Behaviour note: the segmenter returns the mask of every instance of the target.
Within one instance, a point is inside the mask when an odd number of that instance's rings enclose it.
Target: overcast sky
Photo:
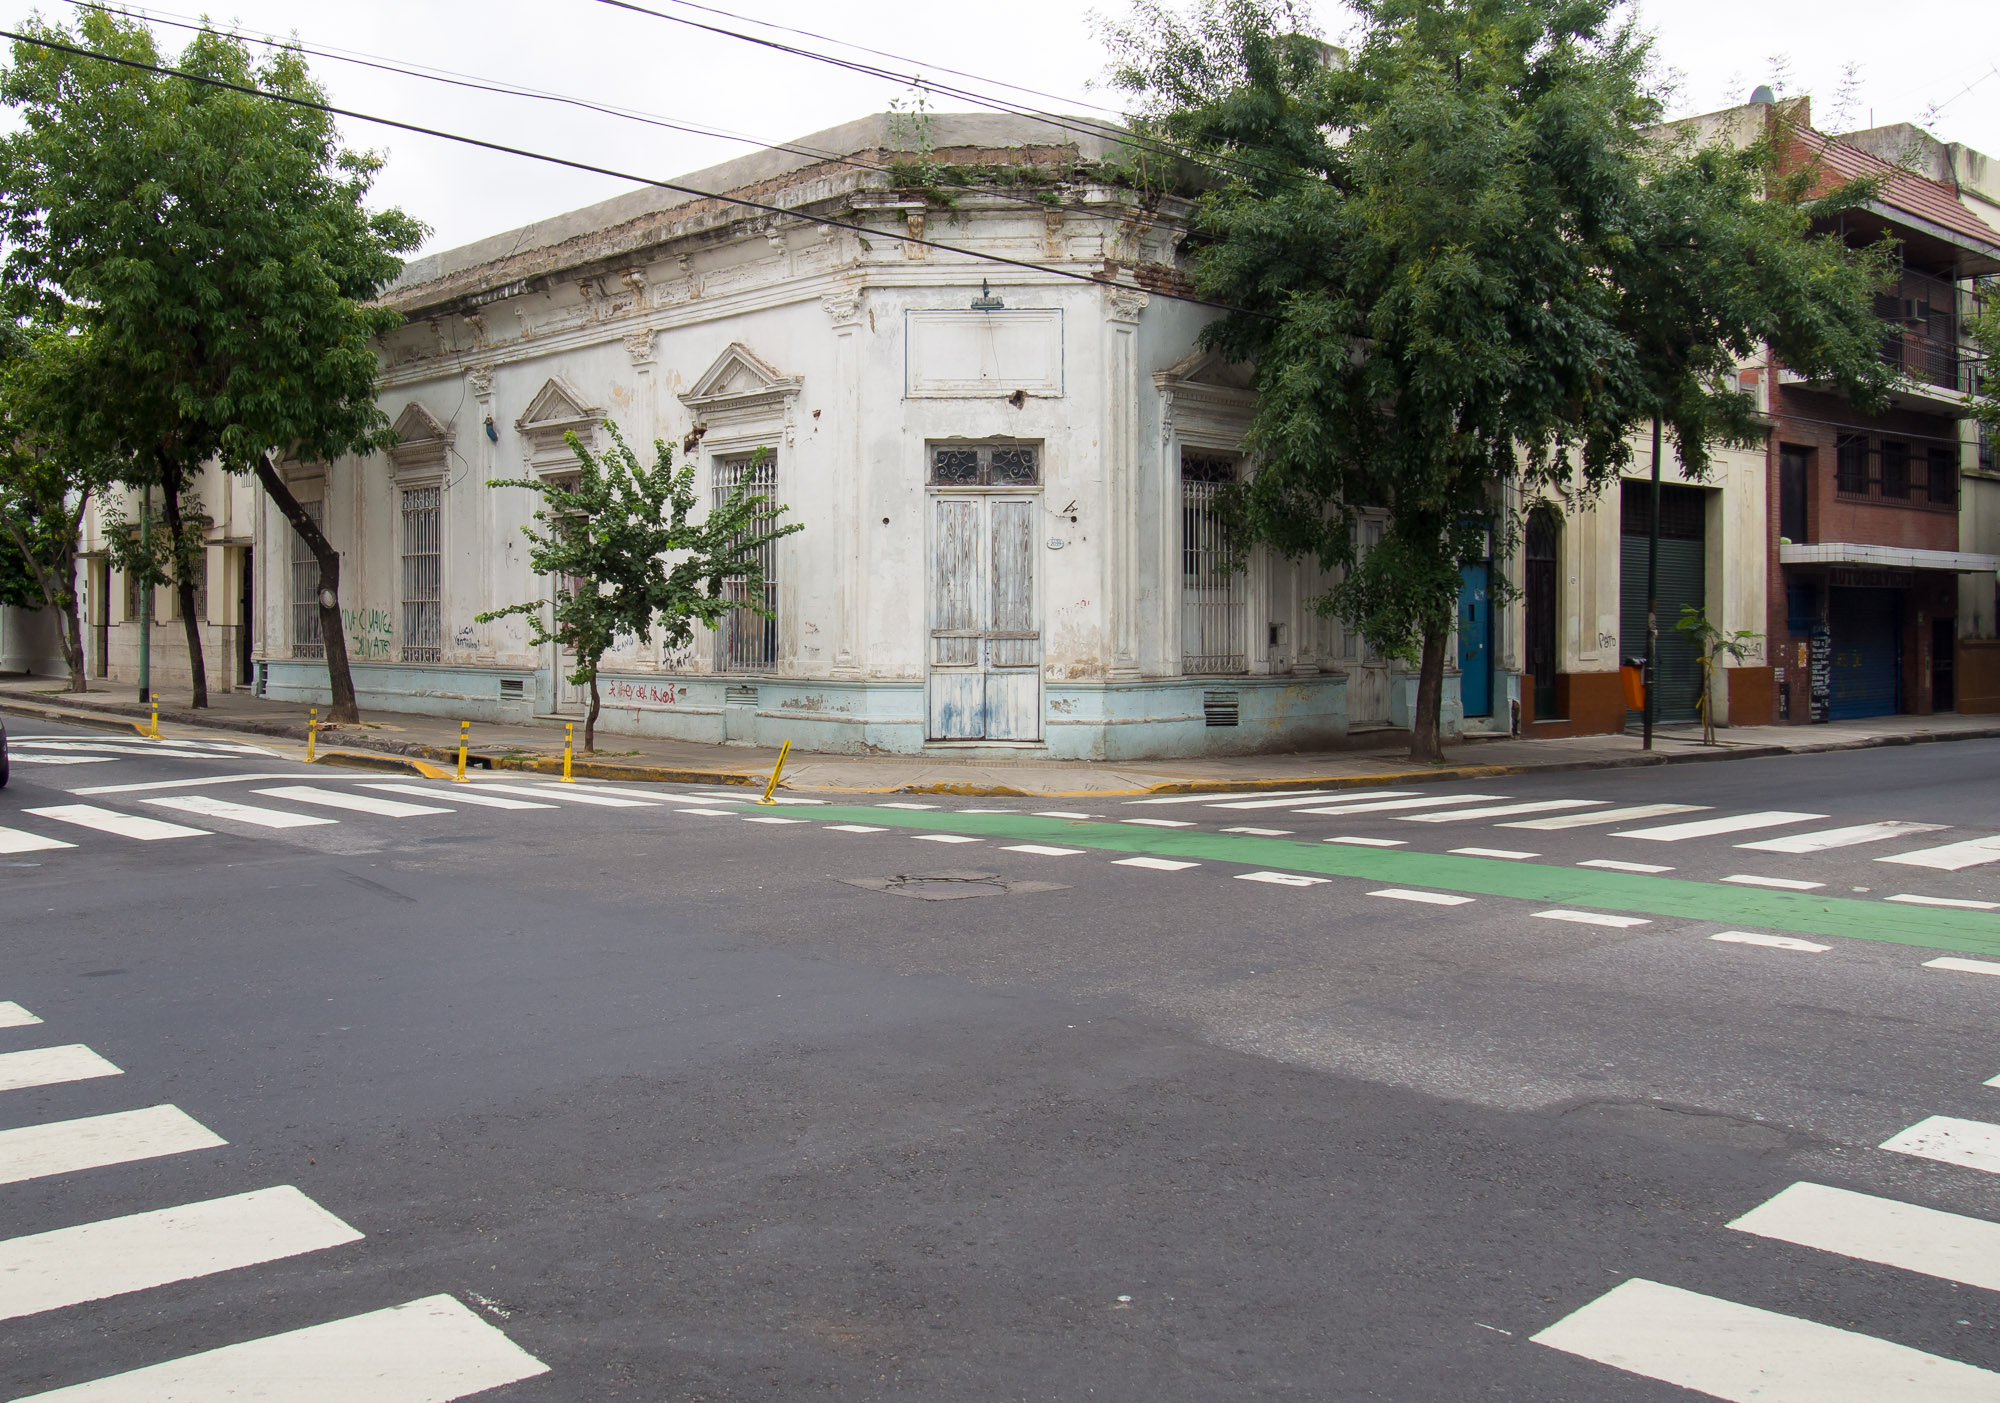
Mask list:
[[[766,142],[801,136],[886,107],[905,87],[587,0],[214,0],[208,13],[251,34],[294,35],[305,44],[580,97]],[[1665,65],[1682,75],[1677,114],[1735,105],[1760,81],[1813,96],[1816,125],[1836,130],[1932,117],[1933,131],[2000,157],[2000,33],[1995,0],[1911,0],[1889,7],[1872,0],[1645,0],[1640,9]],[[1074,112],[1082,101],[1115,106],[1115,97],[1091,86],[1104,64],[1085,6],[1062,0],[1010,0],[1003,4],[901,0],[737,0],[733,12],[892,52],[911,60],[872,58],[878,66],[942,77],[941,65],[1055,95],[1017,100]],[[749,148],[541,101],[487,95],[317,57],[312,67],[338,104],[649,176],[668,178],[723,160]],[[426,251],[454,246],[618,193],[621,182],[347,121],[348,143],[383,150],[389,161],[376,188],[381,203],[399,205],[435,229]],[[661,0],[645,0],[652,7],[850,57],[868,57]],[[0,15],[13,22],[32,12],[68,24],[75,13],[68,4],[0,0]],[[1337,0],[1313,3],[1320,31],[1337,41],[1349,20]],[[201,13],[193,0],[141,9],[162,22]],[[1845,122],[1833,110],[1850,63],[1860,79]],[[161,23],[162,46],[178,50],[186,35]],[[1105,0],[1097,8],[1120,15],[1126,0]],[[938,98],[939,110],[965,110],[964,101]]]

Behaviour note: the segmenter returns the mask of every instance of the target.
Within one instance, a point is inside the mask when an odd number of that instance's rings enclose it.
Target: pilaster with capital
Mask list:
[[[1138,646],[1139,575],[1138,571],[1140,422],[1138,324],[1150,296],[1142,289],[1120,286],[1109,289],[1105,295],[1104,432],[1105,521],[1109,524],[1106,591],[1111,649],[1109,675],[1112,680],[1130,680],[1139,677]]]
[[[865,320],[865,289],[844,285],[822,294],[821,305],[834,324],[834,390],[824,432],[830,479],[853,484],[846,508],[837,524],[842,562],[837,574],[837,629],[831,672],[835,678],[858,678],[865,673],[863,639],[871,500],[863,467],[861,444],[862,325]]]

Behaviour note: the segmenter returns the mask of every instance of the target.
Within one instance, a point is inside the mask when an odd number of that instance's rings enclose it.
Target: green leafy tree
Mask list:
[[[56,612],[70,692],[88,690],[76,581],[83,520],[93,499],[116,478],[121,465],[104,441],[91,399],[81,388],[93,371],[86,338],[70,329],[17,324],[0,331],[0,602],[48,608]]]
[[[544,479],[493,480],[488,487],[516,487],[540,494],[543,503],[522,530],[531,543],[530,564],[535,573],[558,580],[553,606],[540,598],[477,615],[482,623],[518,614],[530,620],[532,646],[557,645],[577,659],[570,681],[590,688],[584,742],[586,752],[594,752],[594,729],[600,710],[598,671],[602,658],[620,636],[647,641],[658,631],[669,649],[689,643],[696,625],[713,628],[735,609],[769,618],[763,599],[762,549],[803,527],[778,522],[787,509],[749,492],[747,479],[697,523],[689,519],[699,500],[692,461],[675,470],[668,447],[656,440],[654,467],[645,470],[613,424],[605,422],[613,447],[595,455],[569,434],[581,470],[574,487]]]
[[[1349,618],[1373,648],[1419,665],[1412,758],[1438,760],[1444,665],[1464,566],[1505,551],[1519,531],[1505,504],[1554,497],[1585,502],[1632,462],[1631,433],[1656,412],[1666,416],[1697,473],[1712,432],[1745,424],[1750,408],[1725,381],[1731,353],[1790,325],[1828,319],[1850,329],[1866,311],[1863,275],[1819,286],[1819,274],[1852,261],[1837,244],[1805,239],[1800,217],[1759,213],[1773,152],[1746,156],[1723,182],[1703,175],[1729,165],[1662,140],[1646,38],[1614,21],[1612,0],[1357,0],[1358,45],[1346,56],[1291,28],[1289,12],[1266,0],[1201,0],[1187,21],[1148,0],[1129,24],[1109,29],[1116,82],[1140,100],[1142,130],[1202,155],[1225,176],[1197,202],[1193,269],[1200,292],[1238,308],[1204,330],[1207,346],[1256,367],[1259,401],[1247,442],[1259,469],[1230,505],[1240,539],[1315,559],[1340,580],[1316,605]],[[1738,238],[1696,251],[1686,241],[1720,205]],[[1358,519],[1369,511],[1386,517],[1379,547],[1357,550]],[[1845,356],[1800,337],[1801,359],[1847,363]],[[1759,260],[1778,255],[1779,290],[1758,287]]]
[[[426,231],[400,211],[371,212],[364,203],[380,158],[343,149],[332,116],[260,95],[325,101],[296,50],[256,55],[236,36],[205,30],[169,65],[145,25],[124,16],[91,11],[70,31],[31,20],[0,79],[0,98],[18,109],[22,129],[0,142],[0,210],[7,250],[0,272],[17,310],[68,317],[88,331],[100,376],[87,390],[127,461],[126,482],[157,487],[171,537],[184,542],[190,533],[182,498],[204,463],[255,476],[319,563],[318,599],[334,720],[359,719],[339,607],[340,556],[291,493],[276,465],[283,456],[322,462],[384,447],[393,437],[373,398],[378,365],[373,339],[401,322],[398,314],[371,303]],[[177,577],[193,675],[193,705],[207,704],[191,575]]]

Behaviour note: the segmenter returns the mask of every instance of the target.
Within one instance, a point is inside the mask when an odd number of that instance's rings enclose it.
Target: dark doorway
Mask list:
[[[1792,544],[1803,544],[1809,541],[1809,485],[1812,462],[1811,449],[1785,444],[1781,448],[1779,470],[1780,536]]]
[[[1935,618],[1932,622],[1933,638],[1931,676],[1932,705],[1935,712],[1947,712],[1955,710],[1955,618]]]
[[[1655,721],[1669,723],[1696,721],[1703,677],[1697,650],[1691,635],[1676,628],[1685,608],[1706,609],[1706,491],[1667,483],[1661,487],[1658,569],[1658,618],[1659,656],[1654,663]],[[1621,656],[1640,657],[1647,652],[1647,567],[1652,490],[1647,482],[1628,480],[1623,483],[1621,509]],[[1640,724],[1640,712],[1627,712],[1628,728]]]
[[[242,553],[242,566],[240,574],[239,617],[237,657],[237,684],[248,688],[254,682],[253,605],[252,570],[253,550],[246,547]]]
[[[1556,675],[1558,664],[1558,561],[1559,518],[1553,510],[1545,506],[1536,508],[1528,517],[1525,533],[1523,560],[1524,626],[1524,668],[1532,677],[1532,715],[1537,720],[1556,716]]]

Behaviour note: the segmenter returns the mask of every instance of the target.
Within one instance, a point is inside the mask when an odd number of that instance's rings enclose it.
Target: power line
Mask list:
[[[596,0],[605,5],[869,76],[955,97],[989,109],[1034,120],[1073,133],[1109,140],[1203,167],[1232,178],[1242,178],[1247,171],[1275,178],[1297,178],[1297,174],[1244,159],[1235,169],[1214,156],[1201,154],[1142,135],[1124,126],[1013,105],[967,89],[924,79],[920,74],[900,73],[868,64],[802,48],[647,7],[632,0]]]
[[[903,174],[892,166],[861,160],[851,155],[820,150],[797,142],[775,142],[564,94],[457,72],[391,60],[380,55],[307,44],[298,40],[255,31],[241,31],[268,45],[334,61],[469,90],[549,102],[690,135],[788,153],[889,176]],[[92,0],[67,0],[73,7],[113,15],[138,14],[153,23],[195,32],[219,32],[216,25],[137,6],[115,7]],[[1096,217],[1100,212],[1086,205],[1066,200],[1046,201],[992,185],[970,184],[956,188],[986,194],[1037,210],[1061,209]]]
[[[37,47],[296,107],[459,143],[463,145],[634,183],[869,237],[883,237],[883,231],[855,222],[816,215],[758,200],[654,178],[325,103],[11,31],[0,29],[0,37]],[[890,236],[902,242],[1050,277],[1100,286],[1128,286],[1103,277],[904,234]],[[1229,304],[1188,294],[1159,292],[1153,295],[1230,312],[1244,311]]]

